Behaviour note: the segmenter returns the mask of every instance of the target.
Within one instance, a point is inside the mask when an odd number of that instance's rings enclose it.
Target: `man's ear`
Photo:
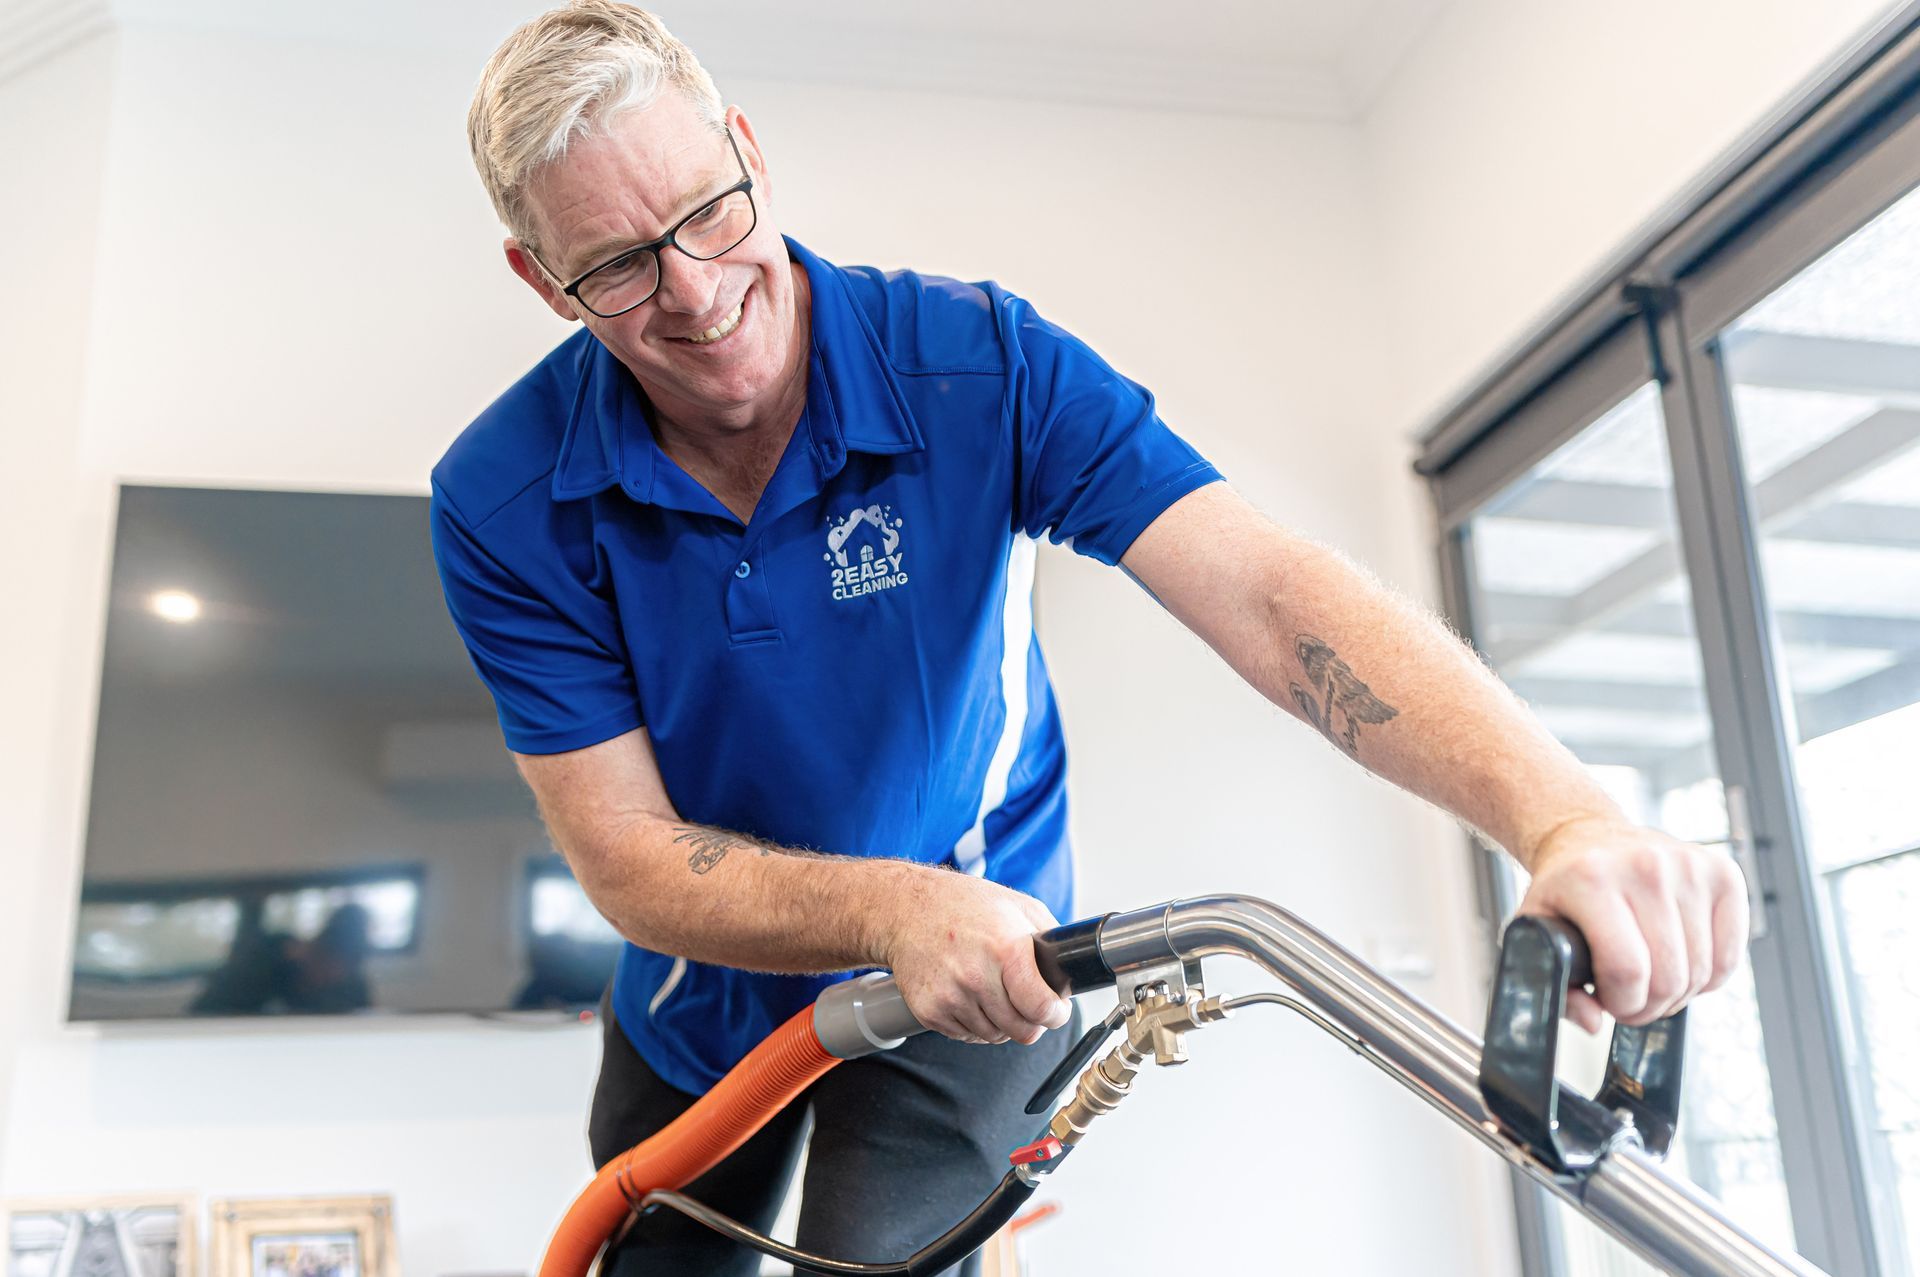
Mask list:
[[[580,318],[569,299],[515,238],[509,237],[503,243],[504,256],[513,272],[539,294],[543,301],[563,320],[576,321]]]
[[[737,106],[730,106],[726,112],[726,122],[740,139],[742,152],[759,191],[764,192],[766,198],[771,201],[772,183],[765,156],[755,136],[753,127],[743,111]]]

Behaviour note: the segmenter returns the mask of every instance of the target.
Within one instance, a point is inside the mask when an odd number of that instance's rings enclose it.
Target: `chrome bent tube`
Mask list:
[[[1575,1176],[1555,1172],[1494,1122],[1479,1091],[1481,1041],[1391,983],[1329,938],[1281,907],[1245,896],[1214,896],[1110,916],[1100,928],[1100,954],[1124,985],[1128,971],[1228,954],[1249,959],[1290,985],[1300,998],[1352,1037],[1354,1044],[1390,1074],[1528,1175],[1587,1215],[1644,1258],[1674,1273],[1707,1277],[1821,1277],[1820,1270],[1798,1256],[1780,1256],[1726,1218],[1717,1203],[1665,1173],[1642,1152],[1630,1131],[1612,1145],[1593,1168]]]
[[[1823,1271],[1799,1255],[1776,1252],[1726,1218],[1718,1204],[1690,1184],[1671,1177],[1635,1147],[1618,1147],[1601,1160],[1580,1186],[1579,1198],[1584,1212],[1629,1247],[1675,1273],[1762,1275],[1766,1277],[1826,1277]]]

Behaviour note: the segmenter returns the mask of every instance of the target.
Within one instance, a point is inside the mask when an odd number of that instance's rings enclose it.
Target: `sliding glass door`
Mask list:
[[[1486,658],[1635,818],[1686,839],[1726,846],[1748,877],[1754,922],[1747,969],[1735,983],[1695,1002],[1676,1158],[1681,1169],[1761,1238],[1796,1248],[1837,1277],[1895,1277],[1920,1271],[1920,189],[1920,20],[1915,21],[1909,86],[1872,107],[1846,100],[1850,132],[1823,125],[1792,180],[1780,177],[1712,234],[1681,229],[1624,274],[1617,291],[1568,314],[1568,356],[1513,365],[1489,381],[1479,434],[1435,434],[1421,466],[1433,481],[1449,609]],[[1529,1277],[1589,1277],[1646,1271],[1523,1180],[1515,1180],[1522,1255]],[[1511,911],[1524,884],[1490,860],[1483,882],[1490,914]]]
[[[1728,839],[1728,808],[1715,757],[1689,585],[1678,542],[1672,477],[1657,385],[1648,382],[1484,502],[1461,528],[1474,641],[1492,665],[1633,819],[1689,840],[1725,844]],[[1727,987],[1699,1001],[1692,1013],[1682,1120],[1673,1163],[1763,1239],[1791,1248],[1794,1241],[1751,972],[1745,971]],[[1550,1204],[1564,1272],[1571,1277],[1611,1277],[1652,1272],[1556,1202]],[[1566,1072],[1591,1089],[1607,1039],[1568,1038]],[[1497,861],[1504,913],[1524,891],[1523,874],[1510,860]]]
[[[1828,995],[1840,1013],[1842,1043],[1883,1272],[1911,1273],[1920,1250],[1920,194],[1911,194],[1766,298],[1723,332],[1718,345],[1755,532],[1791,754],[1791,783],[1800,809],[1821,941],[1830,955]]]

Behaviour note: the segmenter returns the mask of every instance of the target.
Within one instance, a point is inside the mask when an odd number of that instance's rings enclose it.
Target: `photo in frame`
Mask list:
[[[6,1244],[0,1271],[6,1277],[197,1277],[198,1200],[190,1194],[146,1193],[0,1200],[0,1233]]]
[[[210,1203],[209,1277],[398,1277],[392,1198],[371,1195],[333,1198],[225,1199]]]

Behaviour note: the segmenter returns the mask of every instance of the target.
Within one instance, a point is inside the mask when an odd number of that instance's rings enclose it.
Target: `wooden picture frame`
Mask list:
[[[225,1199],[210,1203],[209,1277],[399,1277],[392,1198],[382,1195],[329,1198]]]
[[[0,1277],[69,1277],[76,1272],[118,1274],[127,1277],[199,1277],[199,1200],[190,1193],[161,1192],[9,1198],[0,1201],[0,1236],[6,1243],[0,1254]]]

